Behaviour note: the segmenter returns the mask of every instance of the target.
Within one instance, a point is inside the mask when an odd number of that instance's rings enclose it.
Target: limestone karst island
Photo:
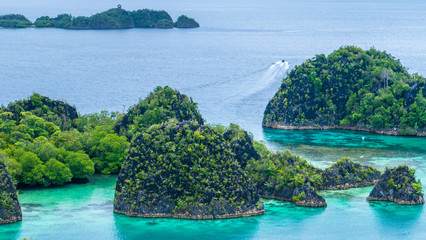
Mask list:
[[[146,9],[131,11],[124,10],[120,4],[116,7],[103,12],[95,14],[89,17],[83,16],[75,17],[69,14],[60,14],[55,17],[43,16],[36,19],[33,23],[24,16],[20,14],[8,14],[0,16],[0,27],[5,28],[25,28],[29,27],[42,28],[57,28],[81,30],[82,29],[115,29],[138,28],[195,28],[200,27],[199,23],[185,15],[179,17],[175,23],[170,15],[166,11],[160,10],[159,11]]]

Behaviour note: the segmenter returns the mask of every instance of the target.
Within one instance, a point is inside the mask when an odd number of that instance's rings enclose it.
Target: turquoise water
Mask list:
[[[20,239],[24,237],[31,237],[39,239],[246,239],[351,239],[355,238],[370,239],[423,239],[426,235],[426,218],[424,206],[402,206],[392,203],[369,203],[365,199],[373,187],[336,191],[321,191],[328,204],[326,208],[318,209],[299,207],[292,204],[271,200],[264,200],[266,210],[266,214],[262,216],[234,219],[218,220],[142,219],[113,214],[113,201],[116,176],[93,176],[90,183],[80,185],[72,184],[61,188],[26,190],[20,190],[19,196],[23,209],[23,222],[0,226],[0,239]],[[426,174],[425,170],[426,150],[421,146],[426,144],[426,138],[393,137],[347,131],[287,131],[266,129],[264,134],[270,148],[281,149],[289,148],[294,152],[304,154],[309,161],[321,167],[326,167],[339,156],[353,155],[356,157],[362,153],[365,157],[356,160],[381,168],[385,166],[406,163],[416,168],[418,177],[426,183]],[[370,141],[375,144],[365,144],[359,140],[364,136],[364,141]]]
[[[169,85],[192,97],[209,123],[229,124],[233,122],[254,133],[256,139],[265,140],[271,149],[288,149],[307,158],[314,165],[324,168],[342,156],[348,156],[379,168],[405,163],[416,168],[418,177],[426,184],[426,138],[394,137],[347,131],[285,131],[262,129],[261,124],[263,112],[267,103],[279,87],[285,69],[269,70],[275,62],[286,59],[292,68],[319,53],[329,53],[343,45],[355,45],[365,48],[374,47],[391,53],[409,68],[409,72],[426,75],[426,17],[426,2],[422,0],[303,0],[179,0],[119,0],[124,8],[130,10],[143,8],[164,9],[175,19],[183,13],[193,17],[202,25],[197,29],[138,29],[103,31],[71,31],[56,29],[0,29],[0,105],[29,96],[33,91],[74,104],[81,113],[98,112],[102,110],[123,111],[147,95],[156,85]],[[206,221],[133,218],[112,214],[115,177],[94,176],[89,184],[69,185],[59,188],[20,191],[24,221],[15,224],[0,226],[0,239],[19,239],[25,237],[41,239],[237,239],[354,239],[424,239],[426,235],[426,217],[423,206],[401,206],[391,203],[368,203],[365,199],[372,187],[323,193],[329,206],[324,209],[310,209],[270,200],[265,201],[267,213],[262,216],[237,219]],[[117,1],[109,0],[15,0],[2,2],[0,14],[22,13],[34,21],[38,16],[65,13],[76,15],[90,15],[116,6]]]

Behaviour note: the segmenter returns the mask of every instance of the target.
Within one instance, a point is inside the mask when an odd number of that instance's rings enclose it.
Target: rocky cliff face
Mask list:
[[[419,182],[416,181],[415,177],[415,173],[414,169],[410,169],[405,165],[399,166],[392,169],[387,169],[383,175],[382,175],[367,199],[371,201],[390,201],[395,202],[399,204],[411,205],[420,204],[424,204],[424,199],[422,191],[422,187]]]
[[[22,214],[20,205],[18,199],[17,192],[8,172],[4,164],[0,162],[0,224],[4,224],[16,222],[22,220]]]
[[[322,184],[317,188],[324,189],[332,190],[341,189],[345,189],[357,187],[361,187],[373,185],[377,182],[380,177],[380,171],[370,166],[364,166],[359,163],[353,162],[353,160],[347,157],[340,159],[331,166],[322,172]]]
[[[229,144],[222,136],[209,127],[200,125],[196,122],[170,122],[160,125],[154,125],[134,139],[131,145],[126,159],[117,180],[114,208],[114,212],[131,216],[150,217],[166,217],[200,219],[230,218],[263,214],[264,208],[254,184],[237,162]]]

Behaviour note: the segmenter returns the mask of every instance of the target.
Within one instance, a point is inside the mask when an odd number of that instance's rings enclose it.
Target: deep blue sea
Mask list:
[[[420,179],[426,183],[426,138],[395,137],[347,131],[286,131],[262,129],[261,124],[263,112],[267,103],[277,90],[287,70],[320,53],[327,54],[344,45],[354,45],[367,49],[371,47],[389,52],[413,73],[426,74],[426,1],[364,0],[309,0],[305,1],[269,0],[122,0],[118,1],[104,0],[0,0],[0,14],[15,13],[25,14],[32,22],[39,16],[69,13],[75,16],[93,14],[114,7],[119,3],[127,10],[147,8],[168,11],[175,20],[181,13],[195,18],[202,27],[195,29],[140,29],[110,30],[0,29],[0,104],[6,105],[12,101],[27,97],[35,92],[71,103],[83,114],[105,110],[123,112],[159,85],[168,85],[194,98],[208,123],[219,124],[237,123],[254,134],[256,139],[265,140],[272,149],[288,149],[307,158],[310,162],[319,167],[327,167],[341,156],[348,156],[380,168],[406,163],[415,168]],[[328,203],[326,209],[310,209],[270,200],[265,201],[267,213],[263,216],[228,220],[202,221],[166,219],[143,219],[114,215],[112,211],[115,177],[95,176],[88,185],[68,185],[61,188],[19,191],[25,220],[16,224],[0,226],[0,239],[36,238],[41,239],[294,239],[426,239],[426,217],[423,206],[401,206],[390,203],[368,203],[365,199],[372,187],[341,191],[324,191],[323,195]],[[289,65],[280,63],[284,58]]]

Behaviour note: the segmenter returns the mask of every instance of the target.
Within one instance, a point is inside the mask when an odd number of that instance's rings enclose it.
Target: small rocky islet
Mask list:
[[[416,180],[415,170],[405,165],[401,165],[390,169],[386,169],[373,189],[367,198],[367,200],[372,201],[389,201],[404,205],[415,205],[424,203],[424,196],[422,192],[422,187],[420,183],[420,180]]]
[[[56,17],[43,16],[36,19],[34,23],[33,23],[24,16],[19,14],[9,14],[0,16],[0,28],[25,28],[29,27],[42,28],[58,28],[79,30],[88,29],[116,29],[139,28],[161,28],[165,29],[172,28],[196,28],[200,27],[199,23],[185,15],[181,15],[175,23],[171,17],[165,10],[156,10],[144,9],[132,11],[123,10],[120,4],[116,7],[103,12],[95,14],[89,17],[83,16],[75,17],[69,14],[60,14]]]
[[[355,162],[351,159],[346,157],[344,157],[333,163],[331,167],[329,167],[322,172],[322,184],[317,188],[327,190],[333,190],[346,189],[360,187],[370,186],[376,184],[381,175],[380,171],[376,169],[371,166],[365,166],[359,163]]]

